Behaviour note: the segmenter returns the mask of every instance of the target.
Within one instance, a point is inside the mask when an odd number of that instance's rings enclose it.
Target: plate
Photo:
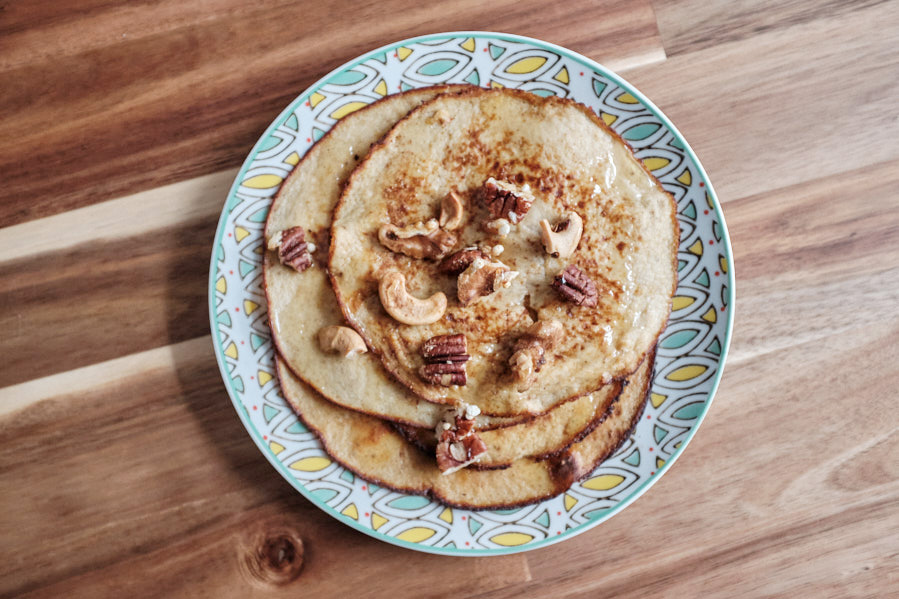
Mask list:
[[[308,500],[343,523],[383,541],[420,551],[456,555],[490,555],[536,549],[577,535],[614,516],[652,486],[681,455],[707,413],[721,377],[732,331],[734,286],[731,247],[718,200],[698,159],[668,118],[630,84],[596,62],[561,47],[530,38],[490,32],[450,32],[414,38],[380,47],[332,71],[295,99],[266,130],[244,162],[228,194],[217,228],[210,267],[209,305],[213,344],[227,391],[248,433],[275,468]],[[468,83],[485,87],[517,87],[537,94],[569,97],[590,107],[634,148],[636,154],[676,199],[681,232],[678,259],[678,283],[669,324],[661,336],[651,393],[645,412],[631,437],[587,478],[555,498],[519,509],[475,511],[447,507],[428,498],[400,493],[366,482],[330,459],[312,432],[296,417],[281,394],[275,371],[262,282],[263,229],[273,195],[306,151],[341,118],[389,94],[442,83]]]

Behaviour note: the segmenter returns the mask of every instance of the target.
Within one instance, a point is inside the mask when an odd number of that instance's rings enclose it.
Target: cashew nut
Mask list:
[[[332,325],[322,328],[317,335],[320,348],[326,352],[333,352],[340,353],[346,358],[359,354],[366,353],[367,349],[365,342],[356,331],[348,327]]]
[[[540,221],[542,242],[548,254],[561,258],[569,258],[577,248],[583,232],[583,222],[580,216],[575,212],[569,212],[564,220],[552,227],[546,219]]]
[[[406,288],[405,276],[397,271],[390,271],[381,278],[379,285],[379,295],[384,308],[390,316],[402,323],[412,325],[430,324],[440,319],[443,315],[447,306],[446,296],[441,292],[435,293],[427,299],[419,299],[409,294]]]
[[[456,193],[451,191],[444,198],[441,203],[441,211],[439,221],[439,226],[450,231],[458,228],[463,224],[464,214],[464,207],[462,201]]]

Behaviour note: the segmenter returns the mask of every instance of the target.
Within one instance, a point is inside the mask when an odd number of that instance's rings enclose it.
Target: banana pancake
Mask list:
[[[434,403],[478,405],[482,413],[497,416],[537,414],[634,373],[666,324],[675,287],[678,232],[674,201],[617,135],[586,107],[561,98],[543,98],[522,91],[473,89],[438,96],[410,111],[369,152],[350,177],[335,209],[330,240],[329,275],[344,315],[393,376],[419,396]]]
[[[442,474],[433,458],[405,440],[390,424],[380,419],[344,409],[326,400],[294,376],[281,359],[277,359],[277,370],[284,395],[306,425],[318,435],[326,451],[332,458],[363,478],[381,486],[413,494],[427,495],[448,505],[473,509],[491,509],[510,508],[537,502],[562,493],[574,483],[586,477],[627,438],[641,416],[651,384],[654,356],[650,353],[622,391],[607,418],[588,434],[562,452],[548,459],[521,458],[514,461],[505,469],[493,470],[462,469],[451,474]]]

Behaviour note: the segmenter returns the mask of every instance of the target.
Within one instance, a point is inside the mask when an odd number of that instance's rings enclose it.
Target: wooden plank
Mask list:
[[[895,50],[895,36],[885,32],[899,32],[899,3],[888,3],[761,34],[745,39],[670,58],[663,64],[628,71],[627,78],[651,98],[675,122],[699,156],[724,202],[883,162],[899,160],[899,121],[895,117],[895,98],[899,96],[899,54]]]
[[[559,546],[528,555],[535,583],[526,589],[536,596],[579,597],[591,594],[619,597],[672,596],[755,597],[764,596],[813,596],[876,597],[885,580],[899,581],[899,523],[894,516],[899,503],[899,469],[895,468],[899,438],[893,418],[846,418],[861,411],[886,415],[892,408],[892,390],[899,372],[895,339],[899,322],[894,316],[889,323],[859,328],[851,335],[839,335],[766,354],[728,368],[715,406],[683,457],[659,483],[624,512],[596,529]],[[846,389],[845,365],[864,361],[872,376],[852,378],[851,393]],[[521,596],[524,586],[481,595],[493,599]],[[591,577],[584,577],[567,564],[591,567]]]
[[[0,596],[87,597],[114,594],[149,596],[253,596],[270,593],[279,596],[339,596],[364,589],[379,596],[425,596],[465,595],[475,578],[480,589],[495,589],[530,577],[522,555],[476,561],[437,556],[419,556],[356,532],[312,506],[279,476],[248,437],[224,391],[208,338],[175,349],[173,362],[122,377],[117,363],[107,364],[107,373],[93,372],[95,385],[88,391],[57,395],[51,389],[43,400],[0,418],[0,488],[16,491],[0,493]],[[302,539],[305,563],[297,578],[278,584],[277,571],[248,568],[246,562],[266,541],[284,534]],[[419,567],[412,573],[407,567],[413,557]]]
[[[0,264],[0,276],[5,279],[0,295],[0,326],[5,332],[0,344],[8,360],[0,373],[0,385],[4,386],[187,339],[208,333],[206,301],[208,267],[216,221],[208,219],[186,222],[177,227],[149,231],[126,239],[85,243],[68,250],[60,250]]]
[[[768,0],[757,0],[737,2],[726,0],[652,0],[665,50],[669,57],[716,46],[726,42],[746,39],[771,30],[785,28],[826,17],[843,16],[852,11],[883,3],[883,0],[821,0],[814,2],[772,2]]]
[[[13,27],[24,44],[0,74],[0,169],[6,176],[0,195],[0,223],[10,225],[238,165],[263,129],[302,90],[345,60],[388,42],[437,30],[500,29],[547,39],[615,66],[630,66],[664,58],[649,1],[609,0],[599,3],[582,0],[549,6],[533,0],[501,0],[491,3],[463,0],[441,3],[440,10],[388,0],[374,4],[353,3],[341,10],[329,3],[307,2],[212,12],[203,20],[182,2],[161,2],[163,18],[145,34],[122,38],[120,32],[134,31],[153,21],[157,4],[127,9],[94,2],[79,20],[68,13],[55,15],[44,28],[39,9],[62,13],[62,9],[40,5],[22,13]],[[79,52],[54,54],[43,48],[89,34],[100,40],[78,43]]]

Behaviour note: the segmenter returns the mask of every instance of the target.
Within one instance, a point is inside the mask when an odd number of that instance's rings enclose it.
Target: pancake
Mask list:
[[[379,361],[372,354],[360,355],[348,359],[321,351],[316,340],[316,333],[326,326],[344,324],[344,319],[326,274],[324,259],[327,252],[331,213],[337,202],[344,182],[371,145],[387,133],[396,122],[417,105],[447,91],[464,89],[468,86],[439,86],[391,95],[342,119],[308,151],[283,184],[273,202],[266,224],[266,239],[293,226],[303,226],[309,239],[316,240],[319,249],[312,253],[316,265],[300,273],[279,263],[277,256],[267,252],[264,263],[264,285],[273,340],[278,351],[296,375],[332,401],[344,407],[419,427],[433,428],[443,417],[444,407],[421,401],[408,390],[397,385],[384,371]],[[488,428],[515,421],[480,416],[477,423],[479,427]]]
[[[507,417],[540,414],[633,373],[656,342],[667,321],[676,280],[677,225],[674,202],[623,141],[587,108],[562,98],[543,98],[517,90],[486,90],[477,88],[435,97],[401,119],[354,170],[335,208],[330,240],[329,275],[344,316],[397,381],[428,402],[477,405],[484,414]],[[561,322],[562,336],[539,352],[545,364],[526,378],[509,364],[535,322],[546,323]],[[575,250],[564,257],[552,255],[544,248],[541,220],[555,226],[579,217],[583,230]],[[468,349],[449,357],[464,362],[464,368],[423,356],[423,348],[435,338],[462,334]],[[473,299],[463,293],[463,276],[485,266],[493,269],[492,292]],[[485,259],[469,263],[462,275],[447,274],[445,255],[476,246]],[[454,230],[432,223],[453,193],[465,214]],[[401,244],[411,235],[428,243],[411,251]],[[490,199],[500,197],[500,218]],[[406,310],[400,317],[391,297]]]
[[[654,357],[649,355],[615,402],[608,417],[591,432],[562,452],[549,459],[518,458],[503,470],[478,470],[466,468],[445,476],[439,470],[433,457],[409,443],[388,423],[380,419],[342,408],[323,398],[294,376],[281,359],[277,359],[277,371],[285,397],[305,424],[317,434],[328,454],[335,460],[364,479],[384,487],[408,493],[429,496],[448,505],[472,509],[496,509],[516,507],[533,503],[558,495],[588,475],[626,439],[639,419],[649,393]]]

